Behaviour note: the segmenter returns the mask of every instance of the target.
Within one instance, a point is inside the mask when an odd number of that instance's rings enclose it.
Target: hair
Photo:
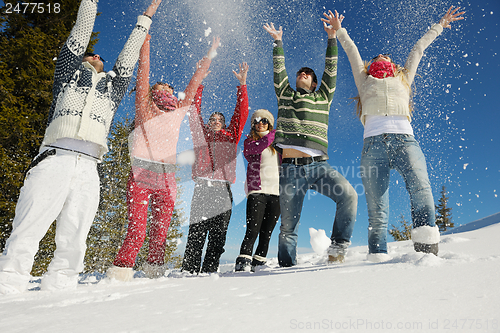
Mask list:
[[[253,123],[250,131],[249,136],[253,141],[256,141],[260,139],[261,137],[255,129],[254,126],[254,124]],[[271,145],[268,147],[271,149],[273,156],[276,152],[275,148]],[[268,129],[270,132],[273,128],[273,125],[270,123],[268,123]]]
[[[211,119],[213,115],[218,115],[222,118],[223,124],[222,129],[226,128],[225,116],[220,112],[216,112],[218,111],[214,112],[210,115],[209,120],[210,122],[210,117]]]
[[[414,108],[413,104],[414,88],[414,84],[410,85],[407,79],[407,75],[408,71],[406,68],[395,63],[391,59],[391,63],[395,65],[395,77],[399,78],[403,84],[410,91],[409,96],[409,106],[410,116],[413,112]],[[362,113],[362,105],[359,93],[356,97],[349,98],[356,102],[356,115],[361,119]],[[368,73],[368,67],[372,64],[373,60],[369,61],[364,61],[364,69],[365,73]]]
[[[175,88],[171,85],[167,83],[163,83],[160,81],[157,82],[149,87],[149,96],[151,99],[151,92],[153,91],[153,87],[157,84],[168,85],[174,92],[175,90]],[[134,91],[135,93],[137,89],[137,85],[136,85],[130,90],[129,95],[130,96]]]
[[[312,75],[312,78],[313,82],[317,84],[317,77],[313,69],[312,69],[308,67],[302,67],[297,71],[296,75],[297,77],[300,73],[304,72],[304,73]]]

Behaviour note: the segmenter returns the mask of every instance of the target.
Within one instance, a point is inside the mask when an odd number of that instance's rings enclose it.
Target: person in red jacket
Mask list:
[[[230,184],[235,182],[236,176],[236,149],[248,116],[248,100],[246,82],[248,67],[247,62],[239,65],[239,73],[233,71],[240,84],[238,87],[236,108],[229,124],[226,128],[224,115],[218,111],[211,115],[206,126],[201,116],[201,99],[203,86],[199,87],[190,115],[190,126],[194,144],[195,160],[192,171],[192,176],[195,183],[193,198],[191,204],[190,223],[187,242],[182,267],[182,272],[195,273],[213,273],[218,271],[220,257],[224,251],[227,230],[232,211],[232,196]],[[208,240],[207,248],[202,267],[201,263],[202,251],[208,233]]]
[[[177,99],[170,85],[159,82],[150,87],[149,79],[150,67],[150,35],[148,35],[141,49],[136,89],[136,105],[135,128],[131,135],[131,161],[132,167],[127,186],[127,198],[129,222],[126,238],[110,269],[107,273],[108,277],[124,281],[131,280],[134,273],[133,268],[137,255],[145,240],[147,221],[148,205],[151,205],[152,220],[149,230],[149,250],[147,260],[141,267],[147,277],[152,278],[163,276],[165,272],[164,259],[167,233],[173,212],[177,191],[175,176],[176,149],[181,123],[194,99],[198,87],[206,76],[212,60],[220,43],[220,38],[215,38],[208,54],[197,63],[197,68],[186,89],[182,95],[184,99]]]

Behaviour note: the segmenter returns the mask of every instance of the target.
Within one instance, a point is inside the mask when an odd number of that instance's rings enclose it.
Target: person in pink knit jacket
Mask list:
[[[175,96],[173,87],[159,81],[151,87],[149,82],[150,64],[150,35],[148,35],[141,49],[137,79],[135,104],[136,108],[135,127],[130,136],[130,146],[132,168],[127,185],[127,198],[129,222],[125,240],[107,275],[118,280],[128,281],[132,279],[134,274],[133,268],[138,253],[143,244],[146,233],[148,207],[151,203],[152,220],[149,230],[149,250],[147,259],[141,268],[148,278],[162,277],[165,272],[164,258],[166,245],[165,240],[173,212],[177,191],[175,177],[176,149],[181,123],[193,101],[199,85],[208,73],[208,69],[220,43],[220,38],[214,38],[213,43],[207,55],[198,62],[196,70],[185,91],[179,94],[179,99]]]

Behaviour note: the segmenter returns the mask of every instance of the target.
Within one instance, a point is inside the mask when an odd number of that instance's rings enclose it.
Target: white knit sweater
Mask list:
[[[366,115],[382,116],[405,115],[411,122],[411,116],[409,108],[409,90],[398,77],[388,77],[383,79],[379,79],[367,74],[362,59],[356,46],[350,37],[349,37],[345,28],[342,28],[337,31],[337,37],[349,58],[354,78],[362,104],[362,114],[360,119],[364,126]],[[422,38],[420,38],[411,51],[405,64],[407,71],[407,79],[410,86],[413,82],[415,74],[424,51],[443,30],[441,25],[435,23],[431,28]]]

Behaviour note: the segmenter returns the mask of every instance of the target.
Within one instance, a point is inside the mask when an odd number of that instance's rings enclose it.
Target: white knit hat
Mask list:
[[[274,116],[268,110],[264,109],[258,109],[252,114],[251,119],[251,120],[252,127],[255,119],[260,118],[258,119],[265,118],[269,120],[269,121],[273,126],[274,128]]]

